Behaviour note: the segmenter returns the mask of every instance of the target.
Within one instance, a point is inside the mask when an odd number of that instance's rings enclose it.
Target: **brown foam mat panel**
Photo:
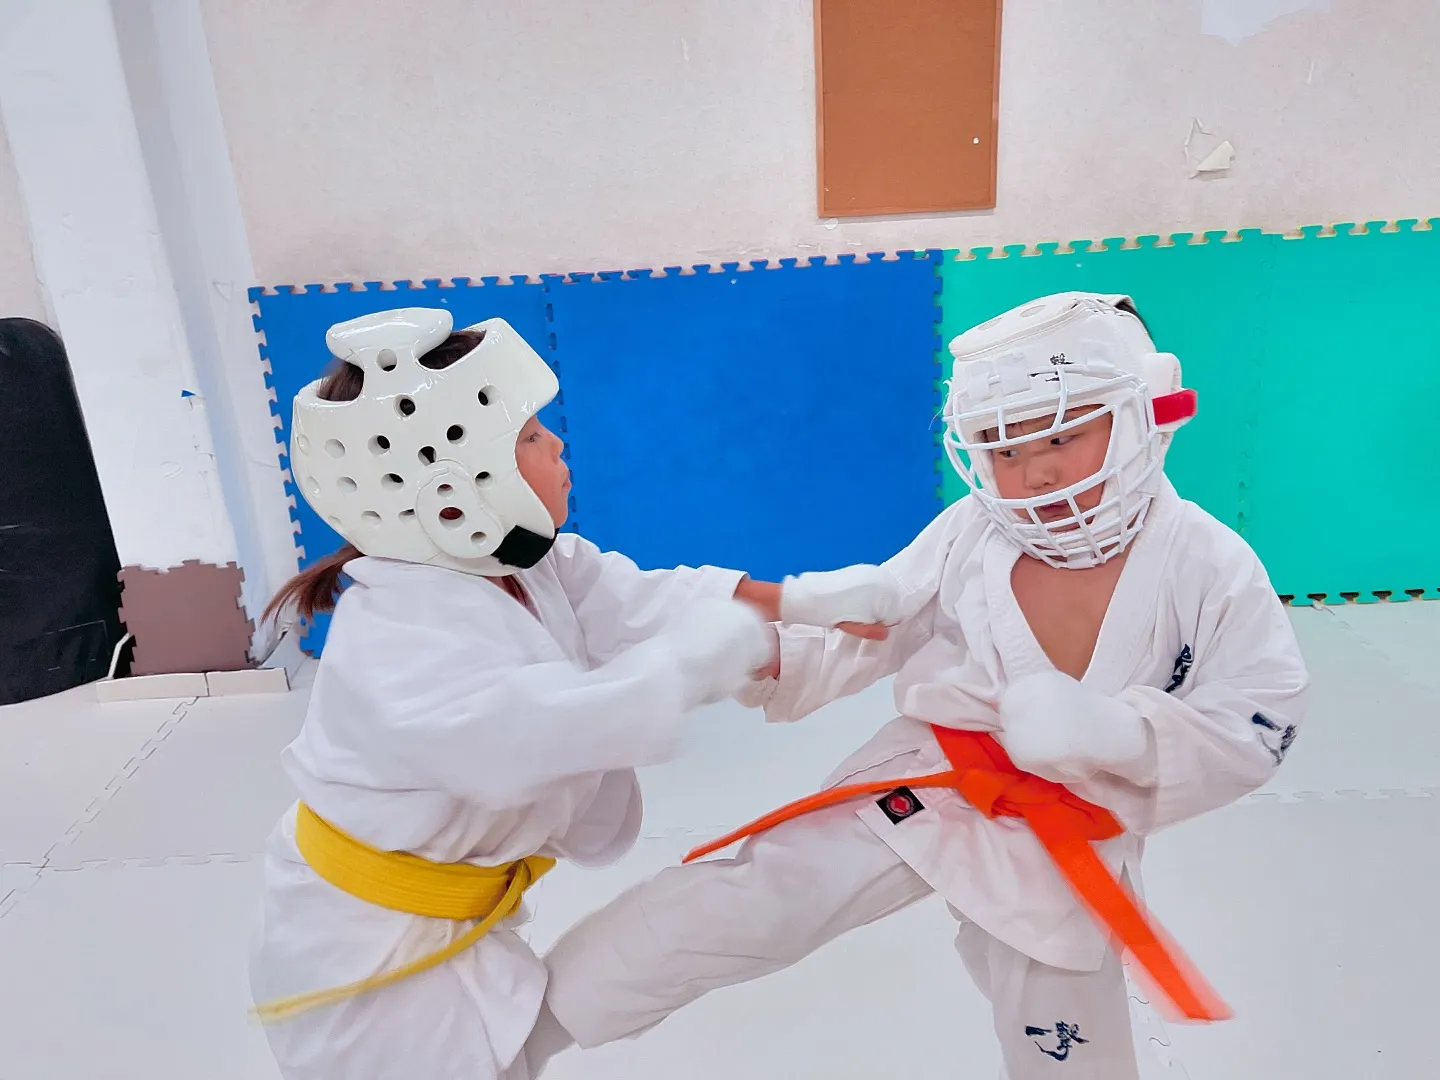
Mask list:
[[[245,574],[235,563],[219,565],[192,560],[164,570],[129,565],[119,573],[122,590],[121,618],[136,644],[130,674],[144,675],[238,670],[255,666],[249,652],[254,626],[241,607],[240,593]]]

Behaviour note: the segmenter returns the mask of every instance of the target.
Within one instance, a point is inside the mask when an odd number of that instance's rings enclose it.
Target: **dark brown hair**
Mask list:
[[[284,584],[267,605],[262,615],[262,621],[276,617],[291,606],[302,619],[310,620],[317,613],[332,612],[345,585],[343,565],[363,554],[348,541],[337,551],[317,561],[297,574]],[[346,361],[340,361],[326,374],[317,390],[319,399],[330,401],[352,401],[360,396],[364,380],[363,369]],[[451,334],[446,340],[419,358],[420,365],[433,370],[443,370],[474,349],[484,338],[484,330],[463,330]]]
[[[1149,333],[1148,325],[1139,312],[1132,300],[1126,299],[1120,301],[1116,306],[1118,310],[1128,314],[1136,318],[1144,329]]]

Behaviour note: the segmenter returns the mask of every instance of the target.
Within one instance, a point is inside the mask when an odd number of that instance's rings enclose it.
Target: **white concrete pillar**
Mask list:
[[[256,621],[266,599],[295,567],[295,548],[246,293],[253,274],[196,0],[64,0],[0,0],[0,104],[33,242],[36,267],[69,354],[122,565],[165,569],[191,560],[220,565],[237,561],[245,573],[244,608]],[[269,635],[258,626],[254,653],[264,655]]]
[[[28,223],[25,216],[4,130],[0,123],[0,317],[19,317],[45,321],[50,318],[34,267]]]

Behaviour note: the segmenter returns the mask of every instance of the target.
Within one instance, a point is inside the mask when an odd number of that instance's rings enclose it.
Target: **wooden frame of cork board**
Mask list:
[[[818,206],[822,218],[989,209],[996,205],[999,84],[1002,0],[814,0]]]

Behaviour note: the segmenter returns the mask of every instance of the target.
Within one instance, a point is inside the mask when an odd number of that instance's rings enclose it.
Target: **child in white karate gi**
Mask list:
[[[252,957],[252,991],[285,1080],[528,1080],[524,1044],[535,1030],[546,979],[545,967],[515,930],[525,889],[561,857],[587,866],[612,862],[634,845],[642,813],[634,767],[663,761],[676,750],[683,713],[741,690],[770,654],[764,615],[875,623],[896,618],[879,570],[810,576],[790,591],[717,568],[641,572],[631,561],[557,529],[565,521],[570,483],[559,441],[536,417],[559,389],[553,372],[510,326],[496,319],[453,333],[449,311],[410,308],[367,316],[331,328],[326,341],[343,364],[296,396],[291,465],[303,496],[349,543],[299,576],[277,595],[271,609],[336,610],[302,730],[282,760],[301,800],[284,815],[267,848],[263,917]],[[353,581],[340,595],[341,572]]]
[[[637,1035],[708,991],[783,969],[843,933],[939,892],[958,920],[957,950],[994,1009],[994,1024],[1009,1080],[1133,1080],[1137,1075],[1119,947],[1129,947],[1180,1011],[1202,1020],[1224,1017],[1223,1005],[1148,926],[1119,883],[1136,884],[1144,836],[1227,804],[1265,783],[1288,751],[1303,718],[1307,675],[1291,627],[1257,557],[1234,532],[1177,495],[1161,469],[1172,432],[1195,412],[1175,357],[1157,352],[1129,297],[1068,294],[1039,299],[972,329],[955,340],[945,445],[971,490],[886,565],[901,617],[885,641],[863,641],[820,629],[782,627],[775,660],[755,696],[771,721],[790,721],[892,674],[897,717],[833,773],[825,794],[750,827],[736,856],[667,869],[579,923],[548,954],[552,1016],[583,1048]]]

